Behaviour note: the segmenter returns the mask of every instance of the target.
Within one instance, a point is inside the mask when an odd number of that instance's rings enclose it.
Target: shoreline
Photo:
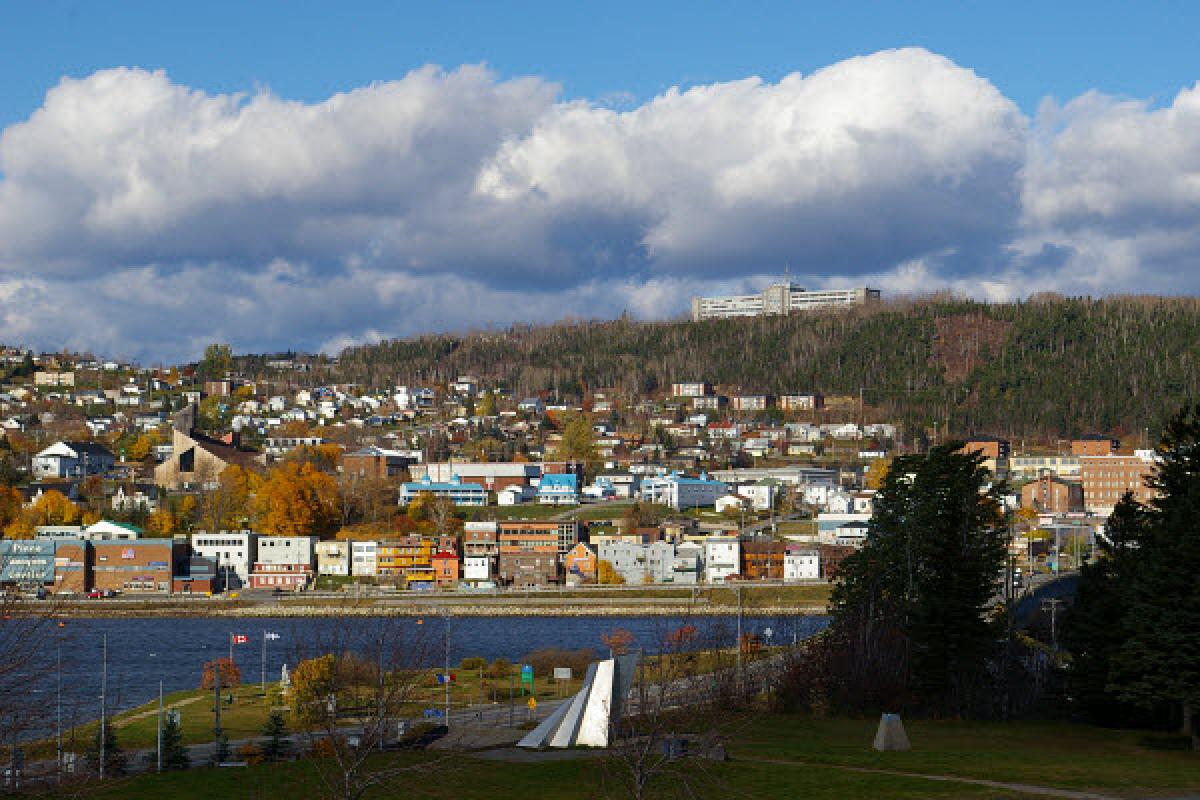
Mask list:
[[[96,618],[100,619],[205,617],[220,618],[415,617],[448,615],[454,617],[641,617],[735,616],[740,610],[730,606],[658,605],[604,606],[568,606],[474,605],[447,603],[445,604],[348,606],[344,605],[244,606],[229,608],[203,608],[161,605],[149,608],[133,608],[63,607],[47,610],[51,617],[58,619],[81,618]],[[820,616],[828,613],[826,606],[757,606],[741,608],[742,616]]]

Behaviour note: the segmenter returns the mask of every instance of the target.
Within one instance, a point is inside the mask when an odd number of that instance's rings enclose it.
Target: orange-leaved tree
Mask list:
[[[329,536],[336,531],[340,522],[340,504],[338,486],[333,477],[316,469],[309,463],[283,462],[269,473],[259,488],[255,500],[258,516],[258,527],[262,532],[272,535],[297,536],[306,535]]]

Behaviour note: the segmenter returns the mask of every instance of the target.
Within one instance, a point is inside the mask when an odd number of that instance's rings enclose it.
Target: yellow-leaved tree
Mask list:
[[[283,462],[269,473],[258,489],[255,499],[259,531],[267,534],[289,536],[314,535],[325,537],[331,535],[338,529],[340,521],[340,498],[337,484],[333,477],[316,469],[309,463]]]
[[[597,561],[597,583],[610,585],[617,584],[624,584],[625,580],[623,576],[617,572],[611,562],[604,560]]]
[[[81,513],[79,506],[57,490],[50,490],[42,494],[33,505],[31,509],[31,515],[34,525],[75,525],[80,521]]]

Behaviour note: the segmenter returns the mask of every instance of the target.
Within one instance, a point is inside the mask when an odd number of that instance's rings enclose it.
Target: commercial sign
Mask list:
[[[133,560],[135,557],[135,552],[133,548],[123,548],[121,554],[121,558],[125,560]]]
[[[572,677],[572,670],[568,667],[555,667],[553,671],[553,676],[555,680],[569,681]]]

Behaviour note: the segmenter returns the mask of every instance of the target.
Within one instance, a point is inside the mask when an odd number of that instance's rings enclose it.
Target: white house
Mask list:
[[[497,499],[497,504],[501,506],[512,506],[531,501],[537,497],[537,488],[532,486],[524,485],[510,485],[500,490],[496,493]]]
[[[487,555],[470,555],[463,557],[462,563],[463,567],[462,579],[464,583],[477,587],[482,587],[494,584],[495,576],[495,557]]]
[[[784,581],[818,580],[820,576],[820,552],[795,544],[790,544],[786,547],[784,559]]]
[[[705,581],[709,583],[720,583],[730,576],[738,574],[740,570],[740,542],[736,536],[709,536],[704,541],[704,569]]]
[[[140,509],[149,512],[154,512],[157,508],[158,489],[154,484],[132,484],[127,486],[123,484],[118,486],[112,498],[111,507],[116,511],[131,511]]]
[[[574,505],[579,503],[580,497],[577,475],[573,474],[559,474],[554,473],[542,475],[538,487],[538,503],[544,505]]]
[[[736,512],[750,509],[751,505],[751,501],[747,498],[735,493],[731,493],[722,496],[717,499],[715,503],[715,509],[717,513]]]

